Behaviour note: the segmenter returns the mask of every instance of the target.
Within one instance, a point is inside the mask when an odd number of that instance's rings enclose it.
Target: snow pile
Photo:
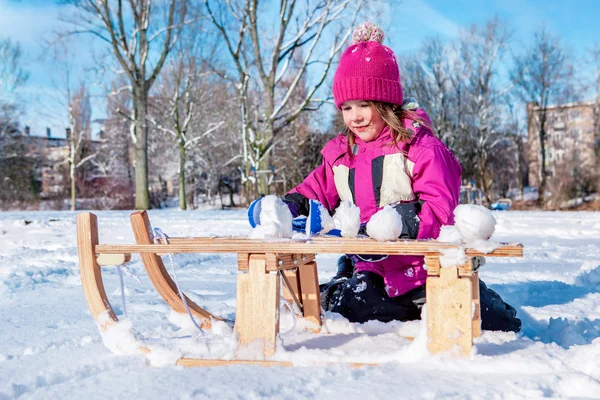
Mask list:
[[[546,343],[550,343],[554,342],[564,348],[568,348],[574,345],[584,345],[588,344],[594,339],[600,337],[600,328],[587,318],[585,318],[575,323],[570,323],[568,319],[564,318],[552,318],[551,316],[547,329],[541,334],[540,339]],[[600,364],[598,366],[600,369]]]
[[[261,200],[260,223],[250,233],[249,238],[254,239],[265,239],[288,238],[293,237],[292,223],[293,217],[287,205],[281,199],[274,195],[268,195]]]
[[[360,227],[360,209],[350,201],[345,201],[340,204],[335,213],[334,216],[335,227],[340,230],[343,237],[357,237]]]
[[[138,354],[141,346],[137,338],[130,319],[124,319],[117,321],[113,321],[110,317],[107,311],[106,311],[98,315],[96,322],[104,344],[109,350],[115,354],[125,355]]]
[[[378,241],[382,241],[395,240],[401,235],[403,226],[402,219],[398,212],[391,206],[387,205],[372,216],[366,226],[367,234],[372,238]]]
[[[412,362],[417,362],[427,357],[431,356],[427,346],[428,342],[427,317],[427,306],[426,304],[422,306],[421,315],[421,319],[419,322],[419,330],[417,335],[411,343],[400,351],[398,355],[398,361],[403,363]]]
[[[580,272],[581,274],[577,276],[575,283],[580,286],[588,287],[592,288],[596,287],[600,287],[600,258],[595,260],[591,260],[584,262],[580,268]]]

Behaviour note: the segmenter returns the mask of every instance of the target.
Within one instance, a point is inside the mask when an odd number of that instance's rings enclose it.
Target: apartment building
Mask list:
[[[551,106],[547,108],[546,138],[545,145],[547,181],[550,185],[553,181],[563,178],[565,174],[572,175],[576,169],[582,172],[592,172],[596,166],[597,148],[600,144],[599,139],[600,135],[598,121],[599,116],[594,113],[596,102],[588,102],[584,103],[571,103]],[[540,116],[540,107],[533,103],[527,104],[529,175],[529,183],[533,186],[538,186],[541,179],[541,154],[539,138]]]

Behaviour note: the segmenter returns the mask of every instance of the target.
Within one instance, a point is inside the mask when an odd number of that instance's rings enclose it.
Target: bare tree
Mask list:
[[[593,73],[591,81],[593,92],[593,96],[594,106],[593,110],[594,126],[593,125],[594,133],[594,140],[596,164],[595,166],[596,174],[596,190],[600,190],[600,42],[596,42],[593,47],[589,51],[589,58],[593,67]]]
[[[445,45],[439,37],[431,37],[426,39],[418,51],[403,58],[401,62],[402,79],[405,95],[414,97],[431,118],[434,130],[438,136],[451,150],[456,151],[456,123],[456,116],[458,112],[456,108],[456,99],[452,76],[457,71],[451,61],[452,56],[449,46]]]
[[[468,96],[466,100],[468,121],[463,120],[460,128],[469,134],[467,143],[473,154],[473,160],[476,167],[475,171],[480,188],[483,190],[487,203],[491,203],[491,189],[493,178],[489,171],[490,157],[496,146],[507,140],[502,127],[502,104],[501,99],[513,87],[499,88],[497,80],[498,72],[498,67],[511,35],[505,25],[496,17],[488,21],[484,28],[480,28],[474,25],[468,30],[462,33],[460,40],[461,55],[464,62]]]
[[[136,134],[133,130],[132,117],[133,113],[132,106],[131,91],[122,88],[127,87],[124,76],[120,76],[106,88],[106,115],[103,121],[103,129],[99,138],[98,155],[90,161],[94,165],[93,172],[93,178],[104,182],[98,189],[95,195],[102,199],[100,206],[107,206],[126,209],[134,208],[133,195],[135,191],[134,170],[133,165],[134,157],[133,138]]]
[[[148,130],[147,121],[149,93],[171,50],[177,41],[178,36],[186,22],[187,0],[132,0],[125,2],[118,0],[66,0],[66,2],[75,6],[81,12],[68,20],[76,27],[67,34],[90,34],[109,44],[118,63],[128,78],[131,88],[133,102],[135,139],[136,209],[151,208],[148,187]],[[162,26],[159,20],[164,13],[167,17]]]
[[[327,99],[317,99],[315,94],[325,81],[336,55],[342,48],[350,34],[359,11],[365,5],[363,0],[320,0],[300,2],[295,0],[282,0],[276,13],[260,11],[262,4],[259,0],[245,0],[238,3],[204,0],[207,13],[222,38],[235,67],[235,82],[237,86],[241,117],[241,137],[243,148],[243,159],[245,175],[253,168],[260,170],[268,170],[268,158],[277,142],[279,133],[304,111],[318,109]],[[293,95],[299,88],[311,66],[320,64],[320,72],[300,102],[292,102]],[[302,53],[300,65],[291,72],[290,66],[298,53]],[[325,37],[332,42],[326,52],[319,46]],[[282,89],[284,78],[291,78],[291,83]],[[252,81],[253,76],[258,76],[258,80]],[[267,192],[263,186],[260,192]],[[252,105],[256,106],[252,115]]]
[[[223,125],[223,120],[218,120],[219,116],[203,115],[202,109],[197,111],[197,107],[203,108],[211,99],[212,92],[207,88],[210,83],[207,78],[210,74],[199,56],[199,43],[195,37],[179,43],[177,48],[176,55],[163,70],[159,78],[157,91],[153,99],[153,108],[152,113],[158,117],[149,116],[149,120],[161,131],[169,135],[176,141],[179,157],[179,204],[181,210],[187,210],[186,171],[187,150],[203,138],[210,135]],[[201,132],[193,132],[191,123],[194,118],[199,116],[203,118],[203,128]]]
[[[516,86],[517,92],[522,100],[528,103],[533,103],[537,105],[536,118],[532,118],[531,123],[535,123],[538,133],[540,166],[539,171],[540,175],[538,205],[542,206],[544,202],[544,196],[547,184],[547,157],[546,150],[548,115],[548,107],[553,101],[557,101],[565,91],[574,72],[568,61],[568,56],[562,46],[559,39],[549,34],[547,28],[543,27],[534,34],[533,42],[525,48],[523,53],[516,57],[514,68],[511,73],[512,79]]]
[[[19,90],[27,81],[29,77],[29,73],[23,68],[23,55],[19,42],[13,42],[10,38],[0,38],[0,137],[16,129],[18,114]]]
[[[54,43],[51,60],[55,74],[52,78],[54,86],[59,94],[56,98],[51,99],[52,102],[62,106],[64,114],[57,116],[57,124],[62,125],[67,122],[66,133],[69,145],[69,150],[65,157],[64,162],[68,166],[69,172],[71,210],[76,210],[77,185],[78,179],[77,172],[86,162],[95,157],[97,153],[92,153],[91,144],[91,109],[89,93],[84,79],[75,74],[75,54],[69,42],[65,40]]]

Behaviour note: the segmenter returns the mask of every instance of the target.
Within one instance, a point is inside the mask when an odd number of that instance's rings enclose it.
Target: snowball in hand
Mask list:
[[[368,235],[378,241],[382,241],[395,240],[401,235],[403,226],[401,217],[392,206],[388,205],[373,215],[367,224],[366,230]]]
[[[293,233],[292,226],[293,217],[287,205],[281,199],[274,195],[267,195],[261,201],[260,224],[254,228],[250,234],[250,238],[258,239],[269,238],[279,238],[292,237]]]
[[[341,203],[339,207],[336,210],[334,217],[335,227],[340,229],[342,237],[357,237],[360,227],[360,209],[350,201],[346,201]]]
[[[455,222],[455,226],[462,236],[466,241],[481,240],[487,240],[491,237],[495,230],[496,221],[490,210],[480,205],[466,204],[461,204],[454,209]]]

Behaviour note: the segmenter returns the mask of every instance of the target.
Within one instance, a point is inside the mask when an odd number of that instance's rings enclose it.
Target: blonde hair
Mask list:
[[[413,111],[409,110],[403,109],[398,105],[394,104],[375,101],[366,101],[381,117],[384,122],[390,129],[392,140],[391,145],[397,146],[399,142],[408,142],[414,133],[414,131],[404,127],[403,119],[409,119],[423,125],[428,126],[427,122]],[[348,153],[353,156],[352,149],[355,143],[355,135],[348,127],[346,129],[348,140]]]

